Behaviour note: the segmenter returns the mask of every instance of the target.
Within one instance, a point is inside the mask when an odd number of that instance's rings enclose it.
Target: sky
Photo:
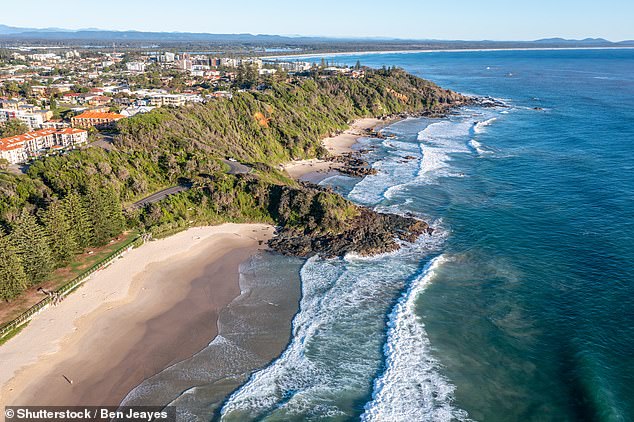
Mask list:
[[[634,39],[634,0],[432,0],[319,0],[315,1],[287,0],[109,0],[105,3],[71,0],[26,0],[17,8],[15,0],[0,0],[0,24],[22,27],[94,28],[120,30],[271,34],[288,35],[313,35],[337,37],[388,37],[412,39],[511,40],[529,40],[552,37],[577,38],[600,37],[615,41]]]

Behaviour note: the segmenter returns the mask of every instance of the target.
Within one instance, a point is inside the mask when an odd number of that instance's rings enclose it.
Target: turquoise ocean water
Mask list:
[[[437,233],[393,254],[371,258],[350,256],[339,260],[310,259],[301,269],[303,299],[293,324],[293,338],[282,356],[266,368],[257,372],[223,404],[223,420],[425,421],[430,420],[531,421],[634,421],[634,50],[576,51],[518,51],[360,55],[334,57],[338,63],[399,67],[462,93],[496,97],[509,107],[492,109],[467,108],[446,119],[407,119],[386,129],[393,139],[363,139],[358,148],[376,147],[366,156],[379,173],[362,180],[339,176],[325,180],[353,201],[382,210],[416,213],[437,227]]]
[[[518,51],[351,55],[333,58],[339,63],[402,67],[415,74],[462,93],[496,97],[508,106],[496,108],[467,107],[444,119],[406,119],[384,129],[389,139],[361,139],[357,148],[371,151],[365,157],[379,172],[363,179],[335,176],[323,181],[359,204],[394,213],[414,213],[432,224],[436,232],[394,253],[368,258],[350,255],[339,259],[305,261],[276,256],[251,260],[240,284],[244,295],[221,321],[221,335],[197,355],[164,371],[133,390],[126,400],[153,400],[180,405],[185,420],[264,421],[367,421],[390,422],[431,421],[633,421],[634,411],[634,50]],[[263,365],[262,359],[248,350],[253,338],[267,339],[266,322],[273,320],[299,267],[302,294],[288,346],[279,358],[246,379],[244,368]],[[218,402],[217,383],[241,385],[223,401]]]

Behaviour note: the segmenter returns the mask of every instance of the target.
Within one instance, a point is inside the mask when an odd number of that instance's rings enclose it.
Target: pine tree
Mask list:
[[[110,225],[110,230],[109,237],[111,238],[116,236],[123,232],[126,226],[126,222],[118,192],[114,187],[110,186],[104,190],[104,203],[106,208],[105,211],[108,217]]]
[[[29,285],[34,285],[42,281],[53,270],[53,258],[49,247],[46,233],[43,227],[38,223],[36,218],[25,209],[23,209],[20,215],[12,225],[12,231],[10,238],[14,245],[17,253],[21,260]]]
[[[10,238],[0,229],[0,299],[7,301],[15,297],[27,288],[27,279],[19,256],[18,256]]]
[[[95,245],[102,245],[108,242],[112,238],[120,234],[125,229],[125,221],[120,200],[116,191],[113,187],[99,188],[94,185],[89,188],[87,198],[89,205],[89,213],[94,233],[94,241]]]
[[[42,220],[49,239],[49,246],[56,264],[60,266],[67,264],[72,256],[79,251],[79,247],[72,229],[72,222],[68,217],[64,205],[61,201],[55,201],[49,205],[48,209],[42,213]]]
[[[71,225],[71,233],[73,238],[73,242],[78,246],[74,253],[81,253],[86,248],[93,244],[93,230],[91,220],[80,196],[76,193],[71,193],[62,200],[64,210],[67,219]]]

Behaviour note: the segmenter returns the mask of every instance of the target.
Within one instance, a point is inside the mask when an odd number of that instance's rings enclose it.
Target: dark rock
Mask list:
[[[326,257],[342,256],[351,252],[364,256],[390,252],[400,249],[398,241],[414,242],[421,234],[431,234],[432,230],[425,222],[411,217],[392,214],[378,213],[363,207],[359,207],[359,214],[344,231],[335,234],[327,233],[303,232],[296,229],[284,227],[280,228],[277,236],[269,241],[269,246],[273,249],[286,255],[305,256],[319,255]]]
[[[342,164],[342,166],[337,169],[340,173],[356,177],[364,177],[370,175],[376,174],[377,170],[371,167],[368,162],[360,158],[357,154],[349,153],[345,153],[337,156],[332,156],[328,158],[329,161]]]

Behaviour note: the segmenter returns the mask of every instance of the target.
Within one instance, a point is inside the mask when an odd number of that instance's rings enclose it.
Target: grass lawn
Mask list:
[[[99,248],[91,248],[84,253],[75,257],[67,267],[57,269],[43,282],[35,286],[30,288],[17,298],[9,303],[0,303],[0,328],[46,297],[36,290],[40,287],[49,290],[55,290],[78,276],[96,264],[104,260],[119,248],[131,242],[137,237],[138,233],[133,231],[121,235],[114,239],[108,244]]]

